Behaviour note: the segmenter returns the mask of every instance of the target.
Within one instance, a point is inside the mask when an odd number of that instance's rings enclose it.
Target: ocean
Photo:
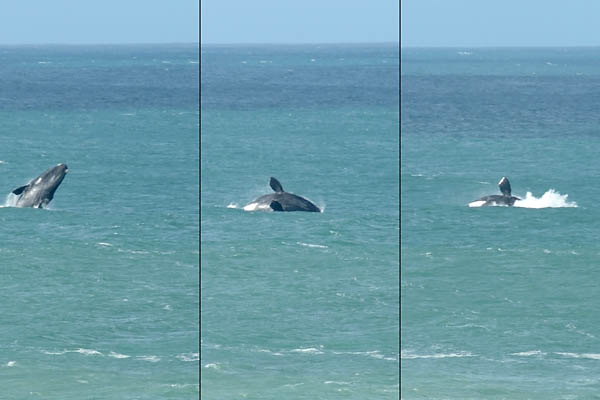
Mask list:
[[[400,393],[399,284],[400,197],[399,184],[399,48],[397,44],[315,45],[208,45],[201,48],[201,373],[200,393],[203,399],[397,399]],[[272,193],[268,178],[276,177],[286,191],[302,195],[317,204],[323,213],[246,211],[242,208],[260,195]]]
[[[600,240],[598,200],[600,196],[598,154],[600,147],[600,49],[591,48],[402,48],[401,53],[401,395],[403,399],[583,399],[600,398],[600,324],[595,303],[600,291]],[[500,194],[497,184],[502,176],[509,178],[518,207],[468,207],[469,203],[485,195]]]
[[[199,45],[97,46],[0,46],[0,189],[0,268],[1,284],[0,321],[0,399],[122,399],[195,398],[199,397],[199,285]],[[58,163],[66,163],[70,170],[47,209],[15,208],[13,191]]]

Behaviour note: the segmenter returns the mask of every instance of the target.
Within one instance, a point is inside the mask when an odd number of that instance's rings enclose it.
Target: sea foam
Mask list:
[[[531,192],[527,192],[525,198],[515,201],[513,206],[523,208],[533,208],[537,209],[542,208],[577,208],[578,206],[576,202],[568,201],[568,194],[563,195],[553,189],[550,189],[544,193],[541,197],[537,198]],[[486,202],[483,200],[474,200],[467,205],[470,207],[482,207]],[[504,204],[493,204],[493,206],[504,207],[508,206]]]
[[[521,200],[517,200],[514,204],[515,207],[530,208],[574,208],[578,207],[577,202],[568,201],[568,194],[563,195],[553,189],[550,189],[539,198],[534,197],[531,192],[527,192],[525,198]]]

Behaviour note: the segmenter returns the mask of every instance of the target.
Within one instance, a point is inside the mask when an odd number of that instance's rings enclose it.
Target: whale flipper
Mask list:
[[[20,195],[29,185],[25,185],[23,186],[22,186],[13,190],[12,193],[16,195]]]
[[[279,193],[284,192],[282,186],[278,180],[273,177],[271,177],[270,180],[270,186],[275,192]]]
[[[509,182],[506,177],[502,177],[498,184],[499,189],[503,195],[495,195],[485,196],[473,202],[469,203],[469,207],[493,206],[497,205],[506,206],[513,206],[516,201],[521,199],[517,197],[511,195],[511,187]]]
[[[270,204],[271,209],[273,209],[273,211],[284,211],[282,205],[278,201],[272,200]]]
[[[511,187],[509,182],[507,178],[506,177],[502,177],[498,184],[500,190],[503,195],[507,196],[511,196]]]

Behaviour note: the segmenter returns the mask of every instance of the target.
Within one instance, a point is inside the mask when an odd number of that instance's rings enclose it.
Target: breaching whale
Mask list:
[[[69,170],[66,164],[59,163],[58,165],[50,168],[26,185],[20,187],[13,190],[12,193],[19,196],[15,204],[16,207],[22,207],[45,208],[53,198],[55,192]]]
[[[490,206],[498,205],[509,206],[513,206],[516,200],[522,200],[517,197],[511,196],[511,187],[509,181],[506,177],[502,177],[498,184],[500,190],[503,195],[493,195],[485,196],[468,204],[470,208],[471,207]]]
[[[285,192],[278,180],[271,176],[269,185],[275,192],[275,193],[264,195],[256,199],[244,207],[244,210],[248,211],[261,210],[284,211],[297,211],[320,212],[321,210],[311,202],[304,198],[291,193]]]

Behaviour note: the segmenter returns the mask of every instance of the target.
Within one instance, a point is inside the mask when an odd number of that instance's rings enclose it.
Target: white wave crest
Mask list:
[[[283,356],[283,354],[279,352],[274,352],[270,350],[266,349],[259,349],[255,351],[269,354],[276,356]]]
[[[327,248],[329,247],[325,245],[313,244],[301,242],[295,242],[299,245],[307,247],[320,248]]]
[[[526,197],[521,200],[517,200],[514,204],[515,207],[530,208],[563,208],[568,207],[574,208],[578,207],[577,203],[575,202],[568,201],[568,194],[563,195],[553,189],[550,189],[539,198],[534,197],[531,192],[527,192]]]
[[[92,349],[86,349],[80,348],[71,352],[74,352],[79,353],[87,356],[92,355],[103,355],[102,353],[96,350]]]
[[[402,351],[401,354],[401,359],[429,359],[450,358],[454,358],[471,357],[475,356],[472,353],[464,351],[465,352],[450,353],[446,353],[428,354],[424,355],[412,354]]]
[[[118,353],[110,351],[109,357],[120,359],[129,358],[131,357],[128,355]]]
[[[309,354],[323,354],[323,352],[318,349],[314,348],[297,348],[299,349],[294,349],[290,351],[293,352]]]
[[[159,362],[161,359],[160,357],[153,355],[149,356],[137,356],[136,359],[147,361],[155,363],[155,362]]]
[[[179,360],[186,362],[192,362],[199,361],[199,353],[189,353],[185,354],[181,354],[176,356]]]
[[[531,351],[519,352],[515,353],[511,353],[511,355],[520,356],[526,357],[527,356],[546,355],[547,354],[539,350],[533,350]]]
[[[576,358],[580,358],[591,359],[600,360],[600,354],[594,353],[586,353],[580,354],[576,353],[564,352],[555,352],[555,354],[567,357]]]

